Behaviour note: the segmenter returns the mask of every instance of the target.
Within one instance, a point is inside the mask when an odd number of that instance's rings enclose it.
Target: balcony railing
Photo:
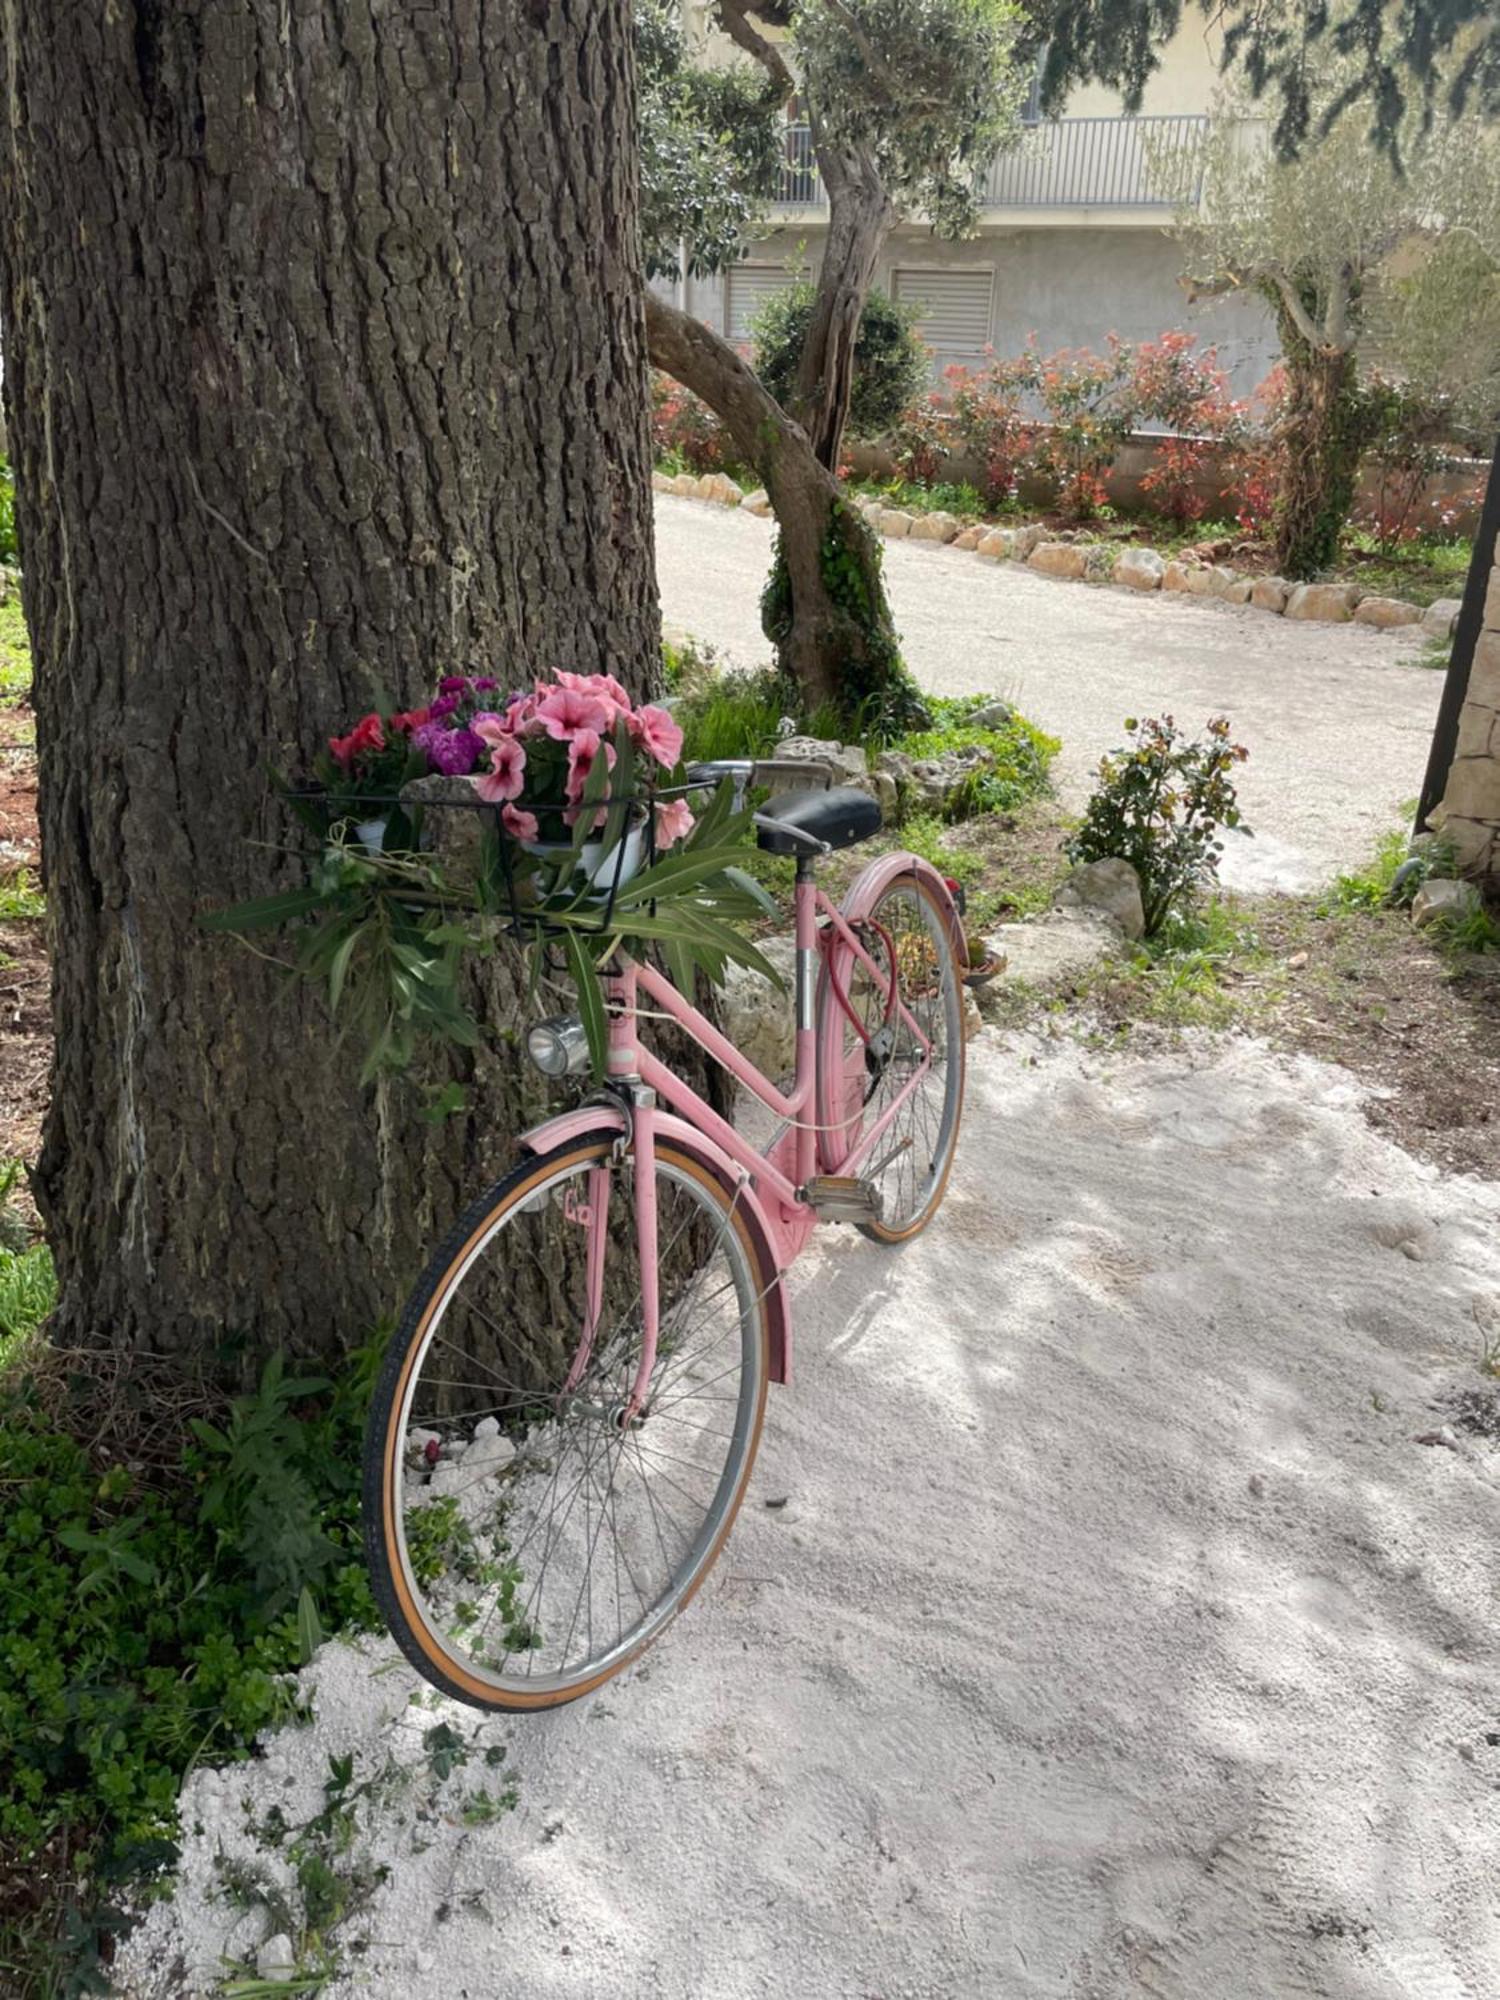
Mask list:
[[[1016,149],[997,158],[984,176],[979,197],[983,209],[1084,208],[1171,208],[1181,199],[1197,201],[1200,185],[1202,144],[1209,120],[1203,115],[1179,114],[1132,117],[1064,118],[1035,126]],[[780,207],[820,207],[825,201],[807,125],[795,124],[786,127],[784,160],[775,204]]]

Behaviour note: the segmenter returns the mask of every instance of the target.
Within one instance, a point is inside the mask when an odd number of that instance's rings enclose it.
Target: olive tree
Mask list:
[[[1189,291],[1196,296],[1254,291],[1265,298],[1277,317],[1288,384],[1283,416],[1285,467],[1276,523],[1278,562],[1289,577],[1313,576],[1334,558],[1353,497],[1360,459],[1368,439],[1372,406],[1362,392],[1359,363],[1376,358],[1399,374],[1418,364],[1429,380],[1480,381],[1493,364],[1494,273],[1500,266],[1500,134],[1477,115],[1410,109],[1395,153],[1374,148],[1358,119],[1321,120],[1319,106],[1336,106],[1348,93],[1348,65],[1330,62],[1309,111],[1314,131],[1295,158],[1283,159],[1266,143],[1245,92],[1227,93],[1215,111],[1202,157],[1202,193],[1178,212]]]
[[[648,335],[653,361],[699,395],[727,424],[741,454],[761,478],[780,526],[779,551],[767,596],[768,626],[784,668],[800,682],[812,704],[832,700],[849,715],[874,703],[889,713],[909,698],[880,578],[878,546],[859,516],[841,500],[834,474],[850,405],[859,325],[882,248],[901,216],[921,212],[941,234],[964,235],[977,224],[974,186],[981,168],[1018,132],[1023,83],[1013,58],[1021,18],[1011,0],[717,0],[716,19],[744,58],[738,114],[753,124],[782,111],[796,93],[805,105],[829,209],[827,234],[798,364],[784,401],[773,396],[726,342],[660,298],[648,299]],[[716,177],[677,176],[678,199],[652,164],[680,150],[662,122],[699,126],[703,92],[722,92],[722,83],[682,85],[682,51],[648,0],[642,60],[665,78],[644,91],[643,157],[647,182],[645,258],[652,271],[723,269],[749,240],[768,190],[752,173],[738,182],[746,219],[741,237],[723,227],[727,195]],[[731,141],[703,127],[729,178]]]

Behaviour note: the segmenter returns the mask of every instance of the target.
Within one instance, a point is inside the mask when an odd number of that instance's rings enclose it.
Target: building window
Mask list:
[[[922,339],[941,356],[979,356],[990,341],[993,282],[992,267],[944,269],[898,268],[893,277],[893,296],[906,303],[917,302],[922,310],[916,327]]]

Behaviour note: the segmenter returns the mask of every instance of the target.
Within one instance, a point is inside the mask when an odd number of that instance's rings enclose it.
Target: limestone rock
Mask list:
[[[1027,558],[1029,566],[1042,574],[1062,578],[1082,578],[1088,565],[1085,548],[1072,544],[1054,541],[1037,543]]]
[[[743,495],[739,502],[741,508],[759,517],[769,516],[772,511],[768,496],[764,488],[758,488]]]
[[[866,772],[850,781],[856,789],[864,791],[875,799],[880,808],[883,825],[893,826],[900,818],[900,803],[898,786],[894,777],[889,771],[877,770]]]
[[[1127,938],[1140,939],[1145,933],[1145,918],[1140,878],[1132,865],[1122,858],[1106,858],[1076,866],[1056,893],[1055,902],[1059,908],[1084,908],[1098,911],[1109,917]]]
[[[1165,564],[1161,584],[1162,590],[1186,593],[1190,588],[1189,579],[1192,567],[1176,559],[1172,559]]]
[[[1183,587],[1190,594],[1198,596],[1223,597],[1238,579],[1234,570],[1218,565],[1187,566]]]
[[[992,529],[981,534],[977,547],[977,553],[989,560],[1002,561],[1013,558],[1017,550],[1017,532],[1009,529]]]
[[[1359,599],[1358,590],[1352,586],[1328,583],[1302,583],[1293,588],[1285,607],[1285,616],[1294,620],[1330,622],[1348,622],[1352,617]]]
[[[1289,587],[1283,579],[1273,576],[1265,576],[1254,579],[1250,593],[1250,603],[1256,607],[1279,614],[1285,611]]]
[[[1483,611],[1483,624],[1486,629],[1493,631],[1500,631],[1500,563],[1492,569],[1487,589]]]
[[[1482,632],[1477,641],[1471,665],[1466,702],[1500,711],[1500,633]]]
[[[937,758],[916,760],[901,752],[883,752],[876,759],[876,770],[885,772],[893,778],[898,788],[903,811],[942,813],[950,807],[963,785],[973,776],[993,767],[995,760],[993,753],[982,745],[947,751]]]
[[[1008,982],[1041,989],[1073,986],[1096,964],[1120,950],[1123,941],[1118,927],[1101,912],[1081,908],[1055,910],[1040,919],[1002,926],[984,941],[991,952],[1008,960],[1004,975],[974,991],[982,1012],[986,1013],[1003,1005],[1002,997]]]
[[[290,1937],[285,1933],[278,1932],[259,1947],[255,1958],[256,1972],[262,1980],[279,1983],[289,1981],[297,1974],[296,1956]]]
[[[1014,548],[1019,559],[1026,560],[1040,543],[1049,538],[1047,531],[1040,523],[1030,523],[1014,531],[1015,539]]]
[[[975,709],[965,719],[967,727],[996,729],[1005,727],[1015,720],[1016,710],[1012,704],[1003,700],[995,700]]]
[[[1417,892],[1412,905],[1411,920],[1415,927],[1423,928],[1441,920],[1463,918],[1478,911],[1482,907],[1479,893],[1472,883],[1434,876],[1426,881]]]
[[[670,491],[672,487],[671,476],[654,469],[651,476],[653,491]]]
[[[735,481],[721,471],[702,475],[696,483],[696,497],[717,504],[738,507],[741,501],[741,490]]]
[[[1445,597],[1434,600],[1426,609],[1421,618],[1422,630],[1435,637],[1450,637],[1461,609],[1461,599]]]
[[[1400,628],[1421,622],[1423,614],[1420,607],[1391,597],[1372,595],[1362,599],[1354,611],[1355,622],[1380,629]]]
[[[1254,582],[1251,578],[1237,576],[1222,594],[1226,602],[1234,604],[1247,604],[1251,602]]]
[[[681,473],[672,478],[667,489],[678,496],[685,497],[695,497],[697,486],[696,477],[689,473]]]
[[[1114,578],[1116,582],[1137,590],[1156,590],[1161,588],[1166,565],[1164,560],[1154,549],[1126,546],[1115,565]]]
[[[833,785],[853,782],[867,773],[867,754],[861,745],[844,745],[838,741],[794,735],[779,742],[772,753],[775,760],[809,764],[812,768],[805,780],[792,775],[774,775],[768,780],[773,794],[822,785],[825,771]]]
[[[780,994],[760,973],[730,962],[719,996],[723,1033],[747,1058],[773,1080],[787,1074],[795,1065],[795,1011],[791,1003],[795,982],[795,945],[792,939],[776,938],[759,941],[759,948],[785,981],[786,992]]]
[[[917,516],[913,521],[909,539],[934,541],[946,544],[954,540],[960,532],[960,522],[950,513],[939,510]]]
[[[970,552],[976,550],[982,537],[984,530],[977,526],[971,526],[962,530],[954,539],[952,545],[955,550]]]
[[[909,536],[912,526],[912,516],[902,510],[890,509],[883,509],[879,515],[878,524],[880,533],[887,538],[905,538]]]

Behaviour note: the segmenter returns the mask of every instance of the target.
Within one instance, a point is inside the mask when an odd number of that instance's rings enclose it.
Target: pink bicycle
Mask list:
[[[770,1381],[787,1382],[792,1356],[786,1274],[819,1220],[848,1221],[887,1245],[911,1238],[933,1217],[945,1190],[960,1124],[965,1070],[962,926],[946,880],[916,855],[893,853],[865,868],[838,909],[814,883],[814,859],[876,833],[881,813],[863,792],[841,788],[784,795],[755,820],[761,848],[796,859],[796,1069],[789,1092],[761,1073],[658,971],[620,956],[608,976],[609,1075],[600,1093],[523,1135],[519,1163],[468,1211],[432,1261],[404,1313],[374,1397],[365,1456],[366,1537],[377,1598],[406,1657],[446,1693],[489,1710],[553,1707],[594,1690],[640,1655],[699,1588],[725,1541],[749,1483]],[[666,1016],[774,1115],[776,1132],[759,1151],[641,1041],[640,1022]],[[544,1074],[561,1077],[586,1066],[587,1042],[577,1021],[553,1018],[531,1029],[528,1050]],[[693,782],[751,784],[767,767],[738,761],[694,767]]]

